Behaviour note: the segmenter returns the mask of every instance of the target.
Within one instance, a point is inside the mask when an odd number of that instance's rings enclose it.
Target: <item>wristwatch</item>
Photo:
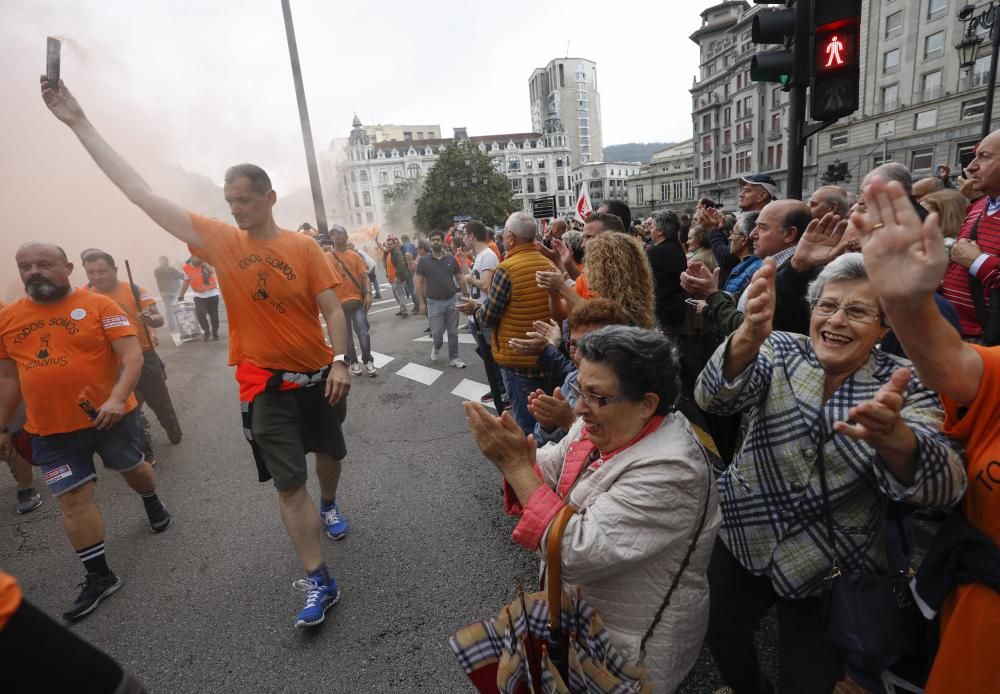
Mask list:
[[[346,359],[344,355],[338,355],[334,357],[333,362],[334,364],[339,363],[344,365],[345,367],[348,366]]]

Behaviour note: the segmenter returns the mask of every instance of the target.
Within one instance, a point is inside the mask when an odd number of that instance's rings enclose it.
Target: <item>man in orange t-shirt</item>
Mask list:
[[[377,376],[377,370],[372,357],[370,331],[367,315],[372,300],[366,263],[359,254],[348,248],[348,234],[346,228],[340,225],[331,226],[333,248],[325,254],[331,267],[339,276],[341,281],[336,291],[345,315],[347,350],[345,357],[350,367],[351,375],[362,375],[362,362],[367,373],[371,378]],[[357,333],[361,354],[361,362],[359,362],[352,333]]]
[[[995,565],[1000,549],[1000,347],[989,348],[965,343],[938,310],[934,297],[949,262],[935,214],[922,225],[901,185],[877,180],[865,188],[866,212],[852,214],[851,223],[859,229],[866,269],[891,326],[925,386],[940,393],[946,416],[942,431],[961,442],[966,450],[968,487],[960,508],[965,523],[991,544]],[[996,642],[1000,629],[1000,592],[983,582],[953,584],[942,605],[923,604],[941,614],[940,644],[925,690],[930,694],[985,694],[997,690]],[[917,578],[918,595],[926,568],[926,562]],[[959,555],[950,557],[954,566],[964,566]],[[984,166],[1000,166],[984,159]],[[968,569],[980,563],[969,561]]]
[[[217,342],[219,338],[219,300],[220,294],[214,270],[200,258],[193,256],[181,267],[186,276],[178,294],[178,301],[182,301],[189,287],[194,295],[195,314],[203,333],[203,339],[207,342],[210,337]]]
[[[0,449],[11,446],[7,427],[23,396],[27,414],[26,430],[32,434],[32,458],[59,504],[66,533],[87,571],[81,594],[63,616],[67,619],[77,619],[93,611],[101,600],[119,589],[123,582],[108,568],[104,547],[104,523],[95,501],[94,455],[99,454],[105,467],[120,472],[132,489],[141,495],[152,531],[159,532],[167,529],[172,519],[156,495],[154,472],[141,453],[136,399],[131,395],[143,365],[135,329],[118,305],[104,296],[71,287],[69,278],[73,268],[62,249],[50,244],[30,243],[20,247],[15,258],[28,295],[0,312]]]
[[[143,354],[143,370],[135,390],[140,410],[140,420],[143,430],[143,449],[148,463],[155,465],[148,422],[140,409],[145,402],[153,410],[172,444],[180,443],[182,433],[166,382],[166,368],[155,349],[158,344],[155,329],[164,325],[164,318],[159,314],[154,296],[142,287],[134,287],[118,279],[118,271],[113,257],[104,251],[92,251],[83,257],[83,263],[89,282],[90,290],[108,297],[117,303],[137,328],[137,335]]]
[[[344,314],[334,289],[340,284],[313,238],[277,227],[272,213],[277,196],[264,169],[249,163],[231,167],[225,174],[224,195],[238,227],[195,214],[156,194],[139,175],[98,133],[64,83],[53,85],[41,79],[41,97],[55,117],[67,125],[108,178],[157,224],[188,245],[191,253],[209,262],[216,270],[227,308],[230,364],[236,364],[245,433],[249,435],[260,479],[274,479],[283,521],[308,577],[294,584],[308,595],[295,623],[300,627],[318,625],[341,595],[323,557],[321,538],[325,526],[327,536],[337,540],[347,534],[347,521],[340,515],[335,496],[346,448],[341,428],[351,378],[342,356],[346,349]],[[306,454],[314,451],[321,496],[319,515],[306,487]],[[323,313],[333,350],[326,344],[318,314]]]

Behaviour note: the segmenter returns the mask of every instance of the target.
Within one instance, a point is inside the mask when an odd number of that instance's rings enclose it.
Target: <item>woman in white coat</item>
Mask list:
[[[537,450],[531,437],[526,438],[508,414],[495,418],[475,402],[464,405],[471,429],[481,449],[504,476],[508,511],[522,516],[512,536],[517,543],[535,552],[542,547],[549,524],[567,503],[579,510],[568,523],[562,545],[562,573],[568,591],[579,587],[585,599],[601,615],[613,644],[629,661],[648,671],[656,692],[674,692],[698,657],[707,626],[709,597],[706,571],[720,520],[717,494],[708,458],[687,420],[673,409],[680,390],[678,357],[673,343],[657,331],[613,325],[588,334],[576,345],[581,356],[575,425],[561,442]],[[679,573],[679,579],[666,608],[663,603]]]

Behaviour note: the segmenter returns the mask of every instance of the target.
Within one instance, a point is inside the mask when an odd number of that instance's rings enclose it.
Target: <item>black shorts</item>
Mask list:
[[[292,491],[305,484],[307,477],[306,453],[324,453],[340,461],[346,456],[346,447],[341,425],[346,415],[346,399],[342,399],[337,406],[331,406],[325,397],[323,384],[308,388],[282,391],[266,391],[253,400],[251,431],[265,465],[278,491]]]

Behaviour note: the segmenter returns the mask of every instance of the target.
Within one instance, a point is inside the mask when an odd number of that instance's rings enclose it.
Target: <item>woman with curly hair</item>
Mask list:
[[[594,296],[612,300],[622,306],[634,327],[653,328],[655,324],[652,271],[642,245],[632,236],[619,232],[605,232],[586,243],[586,271],[589,292]],[[555,300],[550,304],[563,310],[554,312],[553,318],[560,321],[579,304],[585,301],[568,285],[560,272],[537,273],[539,284],[564,301]]]

